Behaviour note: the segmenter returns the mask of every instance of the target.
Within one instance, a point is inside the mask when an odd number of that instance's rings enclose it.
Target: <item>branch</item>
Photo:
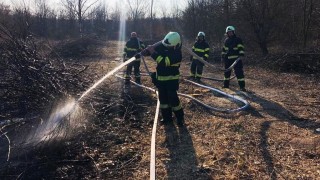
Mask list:
[[[1,136],[0,137],[3,135],[7,138],[8,142],[8,149],[7,162],[8,162],[10,158],[11,146],[10,147],[11,142],[9,138],[6,134],[8,133],[6,131],[4,134],[1,129],[0,132],[3,133]]]
[[[85,14],[85,13],[88,9],[99,1],[100,0],[97,0],[91,4],[85,9],[83,10],[83,14]]]

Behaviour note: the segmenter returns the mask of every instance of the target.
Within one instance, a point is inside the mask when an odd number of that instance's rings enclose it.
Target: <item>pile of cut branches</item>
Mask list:
[[[23,117],[29,112],[34,112],[36,113],[43,110],[48,104],[58,97],[67,96],[71,93],[78,93],[75,91],[82,91],[87,84],[86,81],[81,80],[81,73],[85,71],[87,67],[79,64],[72,63],[68,63],[60,59],[51,59],[43,57],[40,54],[37,50],[37,46],[32,36],[29,36],[25,39],[20,39],[4,27],[0,25],[0,100],[1,104],[0,109],[0,120],[13,117]]]

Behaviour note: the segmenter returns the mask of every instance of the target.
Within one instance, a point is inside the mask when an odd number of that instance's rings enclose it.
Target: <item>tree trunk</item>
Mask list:
[[[155,1],[151,0],[150,15],[150,40],[154,39],[153,38],[153,2]]]
[[[308,37],[310,26],[313,10],[313,0],[310,0],[310,4],[308,6],[308,0],[304,0],[303,11],[303,16],[304,14],[303,21],[303,46],[304,50],[306,49]]]
[[[82,39],[82,9],[81,0],[79,0],[78,3],[78,15],[79,29],[80,36]]]
[[[226,25],[229,25],[230,21],[230,17],[229,6],[230,5],[229,0],[225,0],[224,3],[224,10],[226,21],[225,20]]]
[[[261,41],[260,43],[259,41],[259,44],[261,51],[264,56],[268,55],[269,52],[267,47],[267,43],[265,41]]]

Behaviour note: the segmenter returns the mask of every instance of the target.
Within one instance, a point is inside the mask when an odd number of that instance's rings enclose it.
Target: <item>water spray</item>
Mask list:
[[[48,141],[53,138],[55,137],[59,137],[63,135],[63,132],[59,131],[64,127],[62,126],[66,124],[64,122],[68,123],[70,121],[62,121],[67,117],[71,117],[77,109],[79,102],[84,99],[87,95],[103,82],[106,79],[112,75],[113,75],[122,68],[137,59],[133,57],[118,66],[108,73],[95,83],[87,90],[76,100],[70,100],[66,103],[64,103],[64,105],[57,107],[61,107],[52,112],[48,120],[39,126],[33,136],[29,138],[28,142],[30,143],[36,144],[40,142]]]
[[[122,68],[137,59],[134,57],[131,58],[120,65],[119,66],[115,68],[104,76],[94,84],[80,96],[80,98],[74,102],[70,109],[69,113],[65,114],[62,118],[67,116],[71,114],[75,111],[76,107],[79,102],[80,101],[94,89],[99,85],[106,79],[110,76],[113,75]],[[64,109],[63,107],[62,110]]]
[[[98,81],[86,91],[83,93],[77,101],[77,102],[81,100],[83,98],[90,92],[95,88],[102,82],[107,78],[112,75],[113,75],[122,68],[135,60],[137,59],[134,57],[131,58],[120,65],[108,73]]]
[[[67,116],[72,113],[75,109],[76,106],[79,102],[80,101],[94,89],[99,85],[106,79],[112,75],[113,75],[125,66],[137,59],[134,57],[131,58],[120,65],[119,66],[115,68],[104,76],[94,84],[86,91],[81,95],[79,99],[74,102],[73,107],[68,114],[64,115]]]

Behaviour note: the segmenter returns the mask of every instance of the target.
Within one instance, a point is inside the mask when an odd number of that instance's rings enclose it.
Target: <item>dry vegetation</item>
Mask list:
[[[254,61],[249,58],[245,64],[248,93],[241,93],[237,91],[238,87],[235,80],[231,84],[231,88],[226,92],[241,96],[250,102],[251,107],[244,111],[232,114],[219,113],[210,111],[187,99],[181,98],[185,112],[186,126],[179,129],[175,124],[164,126],[159,126],[157,133],[156,156],[156,170],[158,179],[317,179],[320,175],[320,137],[315,130],[320,127],[320,97],[318,93],[320,82],[317,75],[313,75],[298,73],[285,73],[254,66],[249,66],[248,61]],[[57,178],[74,179],[149,179],[150,143],[151,131],[156,105],[156,98],[152,92],[131,85],[131,93],[123,94],[123,82],[119,79],[113,77],[102,84],[80,103],[81,109],[81,115],[77,117],[78,127],[70,124],[62,129],[67,134],[67,138],[57,138],[47,143],[41,143],[36,146],[25,146],[26,137],[33,131],[40,122],[47,119],[33,118],[24,123],[12,124],[0,127],[1,132],[0,141],[0,179],[53,179]],[[81,76],[87,84],[67,93],[77,97],[91,84],[103,76],[121,62],[117,58],[117,45],[112,41],[102,49],[102,55],[91,59],[85,58],[76,62],[87,68]],[[234,103],[212,93],[186,83],[182,82],[179,91],[190,94],[203,94],[197,97],[217,107],[229,108],[238,107]],[[222,73],[205,68],[205,75],[211,77],[222,78]],[[189,74],[188,58],[187,54],[181,69],[183,74]],[[202,80],[206,84],[220,89],[221,82]],[[142,83],[152,87],[149,77],[142,77]],[[148,59],[149,66],[154,68],[154,63]],[[9,160],[7,158],[9,148],[11,152]],[[79,78],[78,85],[83,82]]]

